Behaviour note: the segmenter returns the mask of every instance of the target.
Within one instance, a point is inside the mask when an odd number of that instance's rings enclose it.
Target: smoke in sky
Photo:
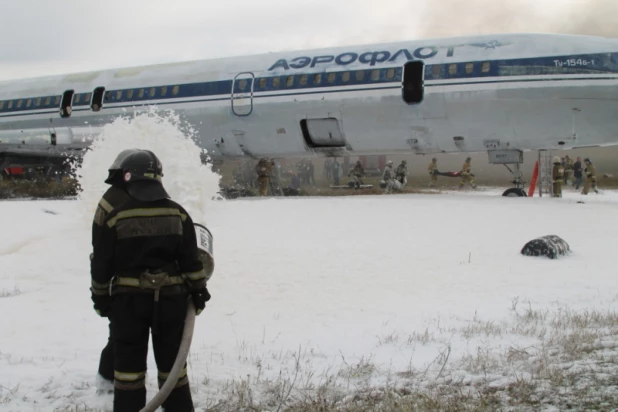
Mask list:
[[[588,35],[610,37],[618,37],[618,2],[614,0],[590,0],[572,1],[564,0],[552,2],[545,1],[513,0],[507,2],[482,0],[439,0],[428,3],[418,16],[415,29],[418,37],[429,38],[481,34],[516,32],[550,33]]]

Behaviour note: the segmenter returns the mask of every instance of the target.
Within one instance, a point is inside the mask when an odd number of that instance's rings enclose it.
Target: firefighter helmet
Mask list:
[[[105,183],[112,185],[117,185],[123,183],[122,173],[122,169],[121,165],[123,160],[130,154],[139,151],[139,149],[126,149],[119,153],[114,161],[108,170],[109,173]]]
[[[124,181],[127,185],[127,190],[131,196],[139,200],[146,201],[154,201],[170,197],[163,187],[161,179],[163,176],[161,162],[153,152],[146,150],[138,150],[129,154],[122,160],[121,165]]]

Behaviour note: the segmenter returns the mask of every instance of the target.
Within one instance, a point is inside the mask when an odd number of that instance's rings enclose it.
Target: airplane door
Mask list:
[[[446,107],[444,93],[434,93],[426,94],[424,82],[426,66],[421,60],[415,60],[404,63],[402,81],[402,96],[403,100],[408,106],[413,119],[441,119],[446,117]]]
[[[233,113],[238,116],[247,116],[251,114],[253,110],[253,91],[255,75],[250,72],[244,72],[235,76],[232,85],[231,104]]]

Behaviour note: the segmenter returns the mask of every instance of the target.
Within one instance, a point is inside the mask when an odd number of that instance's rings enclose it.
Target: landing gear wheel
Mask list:
[[[527,197],[527,195],[524,189],[518,188],[510,188],[505,191],[502,195],[502,196],[507,197]]]

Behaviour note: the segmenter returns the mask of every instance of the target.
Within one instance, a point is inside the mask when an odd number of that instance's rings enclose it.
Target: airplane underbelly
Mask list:
[[[469,93],[468,98],[462,92],[454,99],[454,94],[447,98],[448,122],[444,125],[454,133],[459,133],[464,139],[458,148],[455,141],[446,148],[450,151],[464,147],[469,151],[483,150],[496,147],[529,149],[566,148],[605,144],[618,141],[618,84],[610,84],[594,86],[580,82],[574,82],[558,87],[554,84],[532,88],[504,88],[493,93],[488,91],[486,98],[481,98],[478,93]]]

